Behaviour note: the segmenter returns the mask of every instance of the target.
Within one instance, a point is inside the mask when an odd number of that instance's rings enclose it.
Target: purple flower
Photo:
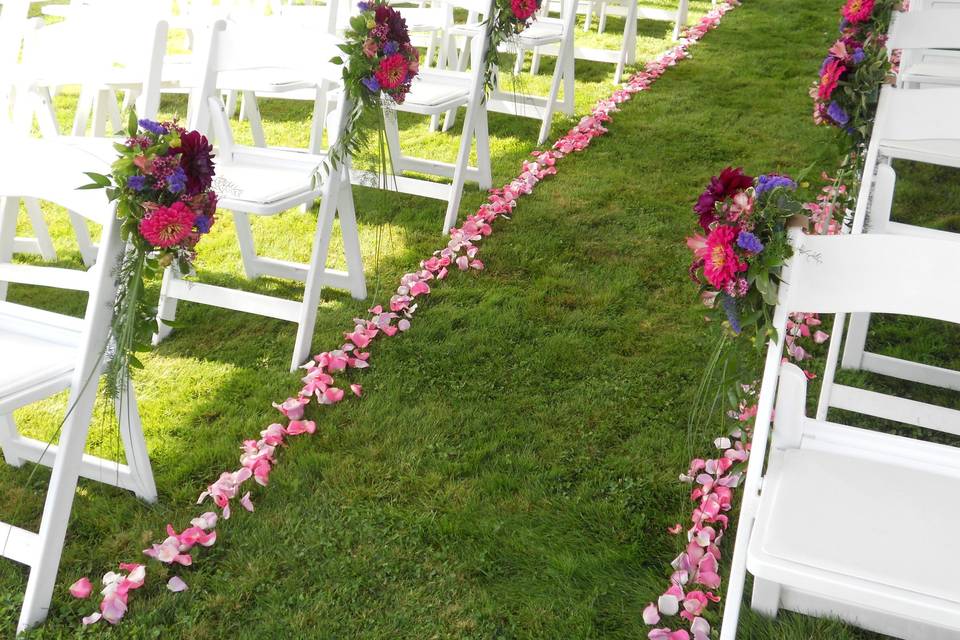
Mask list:
[[[866,55],[862,48],[858,48],[854,50],[852,56],[852,60],[854,64],[859,64],[865,60]]]
[[[396,42],[391,40],[385,44],[383,49],[384,53],[389,55],[395,53],[399,50],[399,46]]]
[[[147,177],[140,175],[135,175],[128,178],[127,183],[128,188],[132,189],[139,192],[145,189],[147,185]]]
[[[843,108],[835,101],[831,101],[831,102],[827,109],[827,114],[838,126],[843,127],[849,120],[849,116]]]
[[[180,193],[186,188],[187,178],[186,174],[182,167],[178,167],[166,178],[167,188],[173,193]]]
[[[763,251],[764,246],[757,236],[748,231],[739,231],[736,242],[739,247],[753,254],[758,254]]]
[[[140,127],[156,135],[165,135],[169,133],[168,129],[161,124],[157,122],[146,119],[140,119],[138,123]]]
[[[380,87],[379,83],[375,77],[372,76],[367,78],[363,78],[362,82],[367,89],[373,93],[376,93],[380,91]]]
[[[736,301],[732,298],[726,295],[721,295],[720,299],[722,307],[735,334],[739,334],[742,329],[736,307]]]
[[[195,220],[195,225],[199,233],[204,234],[208,233],[212,227],[213,221],[212,217],[202,215],[198,215]]]
[[[792,190],[796,189],[797,185],[793,180],[788,177],[777,174],[766,174],[758,177],[754,193],[758,196],[779,187],[783,187]]]

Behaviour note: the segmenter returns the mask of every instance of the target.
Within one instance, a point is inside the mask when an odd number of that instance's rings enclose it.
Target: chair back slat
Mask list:
[[[925,11],[902,13],[897,16],[892,25],[887,45],[891,49],[960,49],[960,13],[950,9],[932,9]]]
[[[952,241],[880,234],[866,234],[835,236],[813,236],[796,233],[792,237],[796,253],[784,275],[785,285],[782,289],[780,304],[788,311],[827,313],[844,313],[869,312],[922,317],[960,324],[960,297],[953,291],[956,282],[960,282],[960,263],[957,259],[957,243]]]

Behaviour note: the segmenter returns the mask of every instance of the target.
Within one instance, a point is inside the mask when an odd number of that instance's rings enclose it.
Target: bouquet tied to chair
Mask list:
[[[175,264],[184,273],[189,272],[196,256],[196,247],[202,236],[209,232],[215,221],[217,196],[212,189],[214,166],[211,146],[206,137],[196,131],[187,131],[174,122],[139,120],[131,113],[125,142],[114,145],[119,155],[112,165],[110,175],[87,173],[92,182],[80,189],[104,188],[110,201],[115,203],[121,236],[126,242],[126,248],[115,268],[117,291],[114,303],[109,351],[106,368],[107,391],[112,400],[118,398],[130,379],[132,368],[143,368],[135,353],[148,350],[157,327],[157,307],[146,298],[145,280],[161,274],[166,267]]]

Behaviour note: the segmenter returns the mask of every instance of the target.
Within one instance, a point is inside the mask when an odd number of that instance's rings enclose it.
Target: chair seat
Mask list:
[[[956,487],[960,478],[960,458],[952,473],[943,467],[903,466],[851,454],[802,449],[772,452],[753,535],[748,549],[748,568],[754,575],[800,590],[840,599],[836,589],[842,588],[843,600],[909,618],[917,616],[920,605],[944,612],[936,622],[960,629],[960,586],[942,560],[946,533],[960,528],[960,513],[954,508]],[[858,602],[850,593],[861,595]]]
[[[516,39],[517,43],[525,47],[538,46],[561,42],[563,39],[563,25],[561,21],[554,19],[549,19],[546,18],[537,20],[518,35]]]
[[[411,89],[402,105],[397,105],[396,110],[427,114],[438,113],[467,104],[469,97],[469,87],[446,83],[419,78],[414,81]]]
[[[880,142],[879,149],[880,153],[888,156],[921,162],[937,164],[944,166],[960,167],[960,139],[900,140],[885,139]]]
[[[218,194],[220,207],[227,209],[262,215],[271,215],[313,200],[318,196],[320,191],[314,180],[317,166],[307,164],[287,166],[254,160],[245,160],[241,157],[229,163],[217,163],[217,176],[214,187]]]
[[[0,404],[7,398],[32,389],[69,386],[69,378],[78,359],[82,322],[78,319],[5,302],[0,302],[0,385]]]
[[[304,77],[304,73],[291,69],[269,67],[264,68],[224,71],[219,74],[217,85],[220,90],[251,90],[255,92],[281,92],[314,88],[316,83]]]

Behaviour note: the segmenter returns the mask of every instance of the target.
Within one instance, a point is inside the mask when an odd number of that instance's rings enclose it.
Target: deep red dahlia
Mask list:
[[[191,131],[181,135],[181,145],[170,149],[169,154],[180,154],[180,166],[184,171],[187,177],[185,196],[190,197],[202,192],[210,187],[214,173],[214,164],[212,154],[213,149],[206,137],[196,131]]]
[[[722,170],[719,176],[712,177],[709,187],[702,193],[693,209],[700,217],[699,223],[703,229],[709,231],[710,224],[717,220],[715,209],[716,203],[724,200],[737,192],[752,186],[753,182],[753,177],[745,174],[741,168],[728,167]]]

